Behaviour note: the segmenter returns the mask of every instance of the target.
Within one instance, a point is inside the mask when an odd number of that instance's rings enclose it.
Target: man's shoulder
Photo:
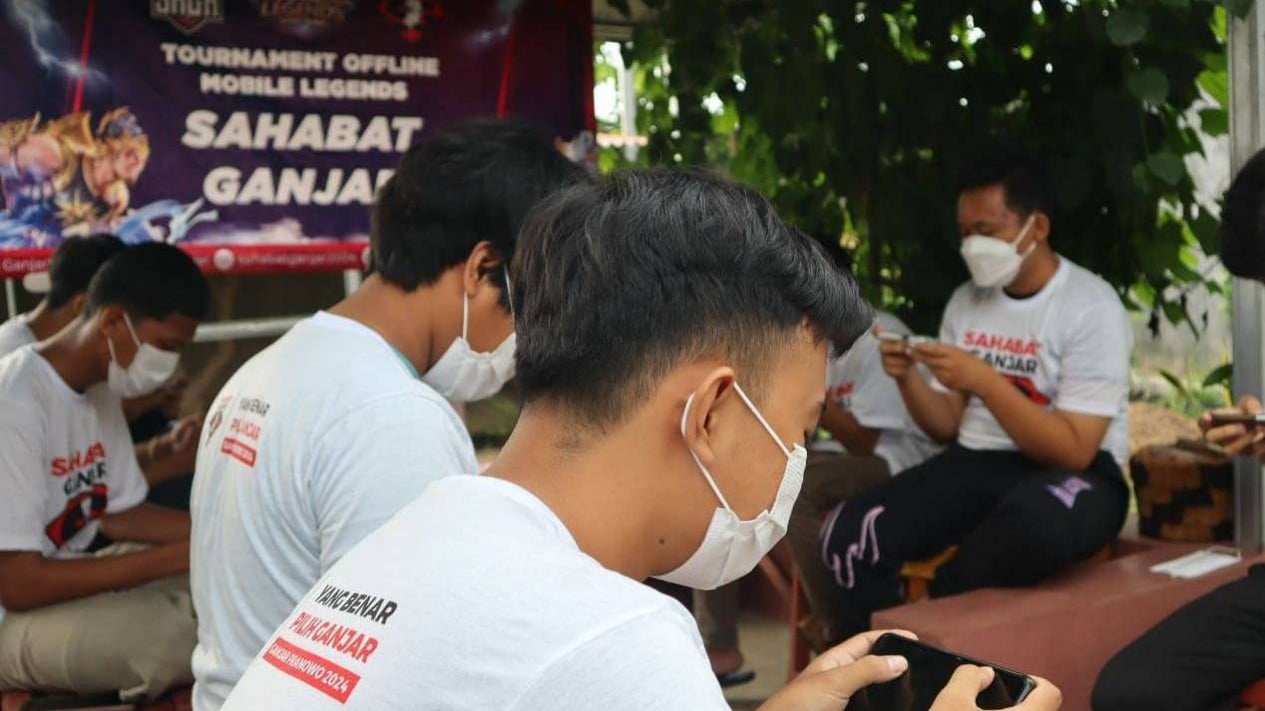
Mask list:
[[[22,347],[36,342],[35,337],[23,317],[14,317],[0,324],[0,358]]]
[[[411,375],[385,342],[377,343],[359,333],[344,334],[323,320],[313,318],[299,323],[290,332],[246,362],[226,384],[219,397],[264,397],[274,395],[278,405],[309,417],[320,417],[332,422],[369,407],[401,405],[400,417],[407,418],[418,412],[458,420],[456,413],[438,393]],[[419,408],[406,407],[415,402]]]
[[[1116,318],[1127,318],[1127,313],[1123,303],[1115,288],[1099,275],[1063,257],[1065,267],[1068,271],[1063,288],[1059,290],[1060,311],[1070,314],[1094,314]]]
[[[46,374],[37,359],[42,358],[35,350],[33,346],[26,346],[0,358],[0,400],[27,402],[32,406],[41,405],[43,399],[39,397],[39,389],[47,380]]]

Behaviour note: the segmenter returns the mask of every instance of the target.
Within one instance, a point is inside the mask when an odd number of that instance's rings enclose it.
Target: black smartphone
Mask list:
[[[995,671],[995,681],[976,698],[980,709],[1006,709],[1023,701],[1035,687],[1035,681],[1025,674],[943,650],[909,638],[889,633],[881,636],[875,643],[871,653],[880,656],[897,655],[905,657],[909,664],[908,670],[895,680],[870,686],[857,693],[849,702],[846,711],[928,711],[958,667],[966,664],[992,667]]]
[[[1247,426],[1248,428],[1265,426],[1265,412],[1253,415],[1244,413],[1213,413],[1211,416],[1211,424],[1214,426],[1220,426],[1232,424],[1241,424]]]

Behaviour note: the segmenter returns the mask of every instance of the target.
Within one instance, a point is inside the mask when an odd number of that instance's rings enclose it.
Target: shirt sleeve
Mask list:
[[[448,475],[477,474],[477,465],[469,435],[442,406],[416,393],[381,398],[344,416],[319,437],[312,483],[315,515],[320,536],[321,574],[327,572],[345,553],[419,495],[429,483]]]
[[[1062,345],[1061,364],[1055,408],[1061,411],[1113,418],[1119,416],[1128,389],[1130,356],[1132,348],[1132,330],[1123,308],[1115,303],[1104,303],[1083,311],[1070,325]]]
[[[14,401],[0,401],[0,439],[3,443],[3,454],[0,458],[0,498],[0,551],[42,551],[45,538],[43,516],[45,506],[43,485],[47,474],[41,448],[44,438],[42,417],[40,413]]]
[[[514,711],[551,711],[555,709],[600,709],[604,711],[642,711],[649,709],[692,711],[725,711],[729,709],[709,664],[700,639],[684,627],[684,621],[665,609],[623,621],[553,660],[511,707]]]

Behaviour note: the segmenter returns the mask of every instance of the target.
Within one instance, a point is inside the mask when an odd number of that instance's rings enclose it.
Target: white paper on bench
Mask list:
[[[1188,579],[1198,577],[1228,566],[1233,565],[1241,560],[1241,554],[1239,550],[1227,547],[1212,547],[1207,549],[1195,552],[1151,567],[1150,571],[1154,573],[1165,574],[1175,578]]]

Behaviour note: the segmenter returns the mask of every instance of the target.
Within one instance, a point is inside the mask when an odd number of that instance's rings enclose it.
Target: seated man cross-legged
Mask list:
[[[822,561],[835,582],[838,607],[851,617],[840,634],[867,629],[873,611],[898,604],[902,598],[898,576],[903,562],[930,557],[955,544],[961,547],[931,583],[932,596],[946,596],[979,588],[1032,585],[1088,557],[1113,541],[1124,521],[1128,495],[1120,467],[1127,457],[1127,405],[1131,327],[1118,296],[1105,281],[1054,252],[1050,244],[1054,201],[1040,167],[1020,154],[1000,151],[966,172],[959,191],[958,216],[963,255],[973,280],[956,291],[946,307],[938,343],[883,343],[884,368],[896,380],[909,411],[924,431],[950,448],[879,487],[841,504],[822,525]],[[915,365],[923,363],[935,378],[929,384]]]
[[[820,417],[828,347],[845,350],[872,319],[852,280],[833,267],[812,241],[785,226],[765,199],[750,190],[698,172],[619,172],[600,184],[572,186],[543,201],[525,221],[511,269],[517,338],[516,371],[524,406],[511,437],[486,475],[441,478],[332,566],[277,629],[224,704],[225,711],[468,709],[728,710],[693,620],[681,604],[641,583],[649,577],[709,590],[747,574],[783,535],[802,480],[806,440]],[[863,686],[896,678],[908,667],[904,658],[869,655],[874,632],[829,651],[762,707],[766,710],[837,711]],[[942,694],[934,711],[968,711],[993,672],[967,666]],[[1049,711],[1058,706],[1058,693],[1044,682],[1023,709]]]
[[[208,307],[210,289],[192,259],[173,246],[149,244],[124,250],[109,260],[91,281],[82,315],[50,339],[24,347],[0,361],[0,614],[0,690],[17,688],[85,692],[119,691],[125,700],[158,696],[175,684],[189,681],[195,626],[187,579],[190,523],[187,514],[143,503],[148,488],[135,455],[119,398],[149,394],[170,378]],[[116,543],[94,554],[87,552],[99,532]]]

